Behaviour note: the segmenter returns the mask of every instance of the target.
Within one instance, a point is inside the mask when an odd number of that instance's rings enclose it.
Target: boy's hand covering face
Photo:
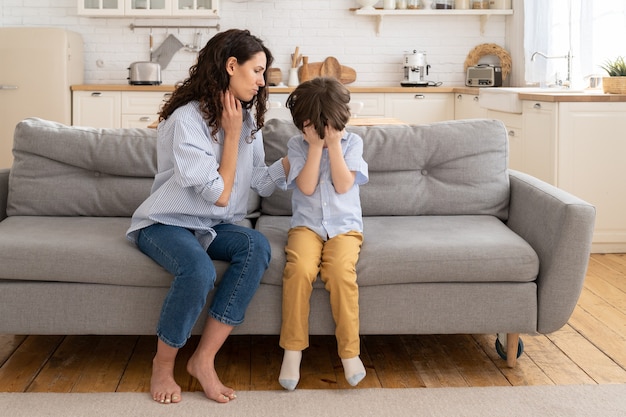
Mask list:
[[[324,139],[321,139],[314,126],[308,122],[304,124],[303,130],[303,135],[306,142],[311,146],[317,146],[322,147],[325,143]]]

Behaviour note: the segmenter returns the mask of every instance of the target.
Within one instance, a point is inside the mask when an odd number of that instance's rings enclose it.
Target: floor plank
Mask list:
[[[63,339],[61,336],[28,336],[20,345],[13,355],[5,361],[4,365],[0,369],[0,392],[25,392],[31,385],[38,376],[41,370],[49,360]]]

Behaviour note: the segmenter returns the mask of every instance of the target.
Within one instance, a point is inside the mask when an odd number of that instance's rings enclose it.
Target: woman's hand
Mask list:
[[[222,178],[224,183],[224,190],[216,202],[217,206],[224,207],[228,205],[234,182],[238,156],[238,149],[243,121],[242,107],[240,101],[228,90],[223,93],[221,98],[223,106],[221,121],[224,132],[224,141],[220,163],[218,171]]]
[[[224,130],[225,141],[233,137],[238,141],[240,136],[243,123],[243,112],[241,102],[227,89],[222,95],[222,100],[223,108],[221,120],[222,127]]]

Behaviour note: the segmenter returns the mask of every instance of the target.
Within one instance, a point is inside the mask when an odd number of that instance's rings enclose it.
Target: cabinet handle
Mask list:
[[[479,101],[479,97],[478,96],[474,96],[473,99],[473,101],[478,102]]]
[[[91,95],[93,97],[99,97],[103,94],[100,92],[92,92]]]
[[[415,94],[414,98],[417,99],[425,99],[426,97],[422,94]]]
[[[535,109],[541,109],[541,104],[539,103],[535,103],[533,107]]]
[[[458,95],[457,96],[457,100],[462,100],[462,95],[460,94]]]
[[[515,131],[513,130],[509,130],[508,133],[509,136],[514,137],[515,135]]]
[[[16,85],[0,85],[0,90],[13,90],[18,89],[18,86]]]
[[[151,121],[151,117],[147,116],[142,116],[144,117],[140,117],[139,121],[143,122],[147,122]]]

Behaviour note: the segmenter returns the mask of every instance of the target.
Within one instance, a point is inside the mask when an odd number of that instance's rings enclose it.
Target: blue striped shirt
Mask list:
[[[346,132],[342,138],[341,143],[343,153],[348,169],[356,172],[355,182],[350,190],[345,193],[339,194],[335,190],[332,182],[328,149],[324,148],[320,165],[320,176],[318,184],[313,194],[309,196],[302,193],[294,182],[303,169],[308,153],[309,144],[304,140],[302,134],[292,137],[288,143],[288,156],[290,164],[289,175],[287,181],[288,188],[293,189],[292,200],[292,212],[291,227],[304,226],[314,231],[325,240],[334,236],[352,231],[363,232],[362,214],[359,191],[359,185],[368,183],[368,165],[362,156],[363,152],[363,139],[354,133]]]
[[[221,223],[234,223],[243,219],[247,213],[248,194],[251,187],[262,196],[269,196],[277,187],[286,188],[284,169],[280,160],[268,167],[266,163],[261,131],[257,132],[252,144],[245,141],[251,135],[254,125],[251,113],[244,110],[244,121],[240,138],[236,175],[228,206],[220,207],[215,204],[224,189],[224,182],[218,171],[223,148],[224,131],[220,130],[214,139],[211,135],[211,129],[203,118],[198,102],[194,101],[178,108],[157,127],[157,159],[158,172],[155,177],[150,196],[139,206],[133,215],[127,234],[128,239],[135,242],[139,230],[155,223],[179,226],[193,230],[203,247],[207,248],[215,236],[214,225]]]

